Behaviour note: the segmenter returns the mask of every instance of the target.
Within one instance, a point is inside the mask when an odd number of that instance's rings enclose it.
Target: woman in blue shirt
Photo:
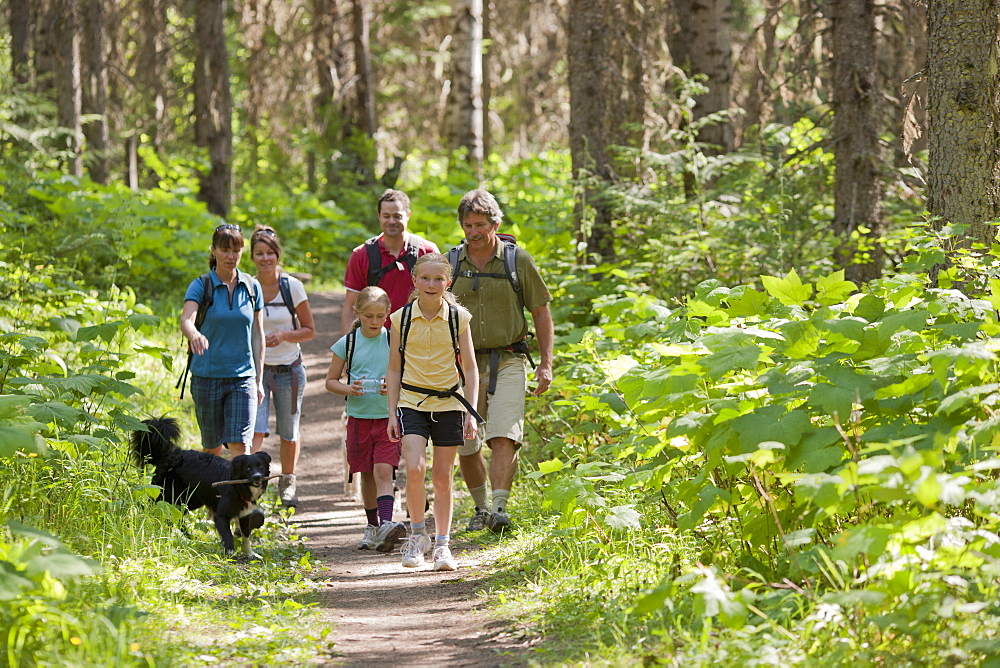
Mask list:
[[[188,340],[193,356],[191,366],[191,389],[204,450],[217,455],[225,444],[233,456],[244,454],[251,443],[256,408],[263,397],[263,367],[264,347],[261,286],[256,280],[237,269],[244,249],[244,241],[239,225],[224,224],[217,227],[213,235],[209,264],[208,283],[199,277],[188,286],[181,318],[181,331]],[[194,324],[208,285],[211,291],[210,302],[200,329]]]

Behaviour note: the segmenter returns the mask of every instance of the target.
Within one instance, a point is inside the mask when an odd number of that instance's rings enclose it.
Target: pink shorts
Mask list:
[[[373,471],[374,464],[379,463],[388,464],[394,468],[398,468],[401,450],[400,442],[393,442],[389,440],[387,432],[388,418],[372,419],[355,418],[348,416],[345,439],[347,450],[347,456],[350,474]]]

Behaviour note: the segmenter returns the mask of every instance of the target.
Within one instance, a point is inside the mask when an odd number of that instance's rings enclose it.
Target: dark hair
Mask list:
[[[227,224],[223,224],[216,228],[212,240],[212,249],[234,249],[241,250],[246,245],[239,226]],[[210,252],[209,259],[209,269],[216,269],[217,263],[214,254]]]
[[[272,249],[280,259],[283,251],[280,242],[276,233],[272,227],[264,225],[257,225],[251,237],[250,245],[252,254],[254,246],[258,243],[263,243]]]
[[[388,202],[395,201],[400,203],[403,207],[404,211],[410,212],[410,199],[406,194],[399,190],[387,189],[381,195],[378,200],[377,207],[377,212],[381,214],[381,207],[383,202]]]
[[[493,195],[484,189],[476,189],[466,193],[460,202],[458,208],[458,222],[461,224],[466,216],[471,213],[475,213],[484,215],[494,224],[499,224],[502,220],[503,214],[497,201]]]

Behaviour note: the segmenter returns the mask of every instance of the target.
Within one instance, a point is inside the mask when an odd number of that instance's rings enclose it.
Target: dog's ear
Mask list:
[[[271,456],[266,452],[262,451],[258,453],[266,463],[270,464],[272,460]]]

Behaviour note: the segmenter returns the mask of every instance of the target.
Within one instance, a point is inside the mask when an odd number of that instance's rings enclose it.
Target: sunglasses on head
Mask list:
[[[241,233],[241,229],[239,225],[231,224],[227,223],[218,226],[215,230],[216,233],[226,230],[234,230],[239,233]]]
[[[269,229],[259,229],[254,232],[254,236],[267,235],[272,237],[276,237],[276,231]]]

